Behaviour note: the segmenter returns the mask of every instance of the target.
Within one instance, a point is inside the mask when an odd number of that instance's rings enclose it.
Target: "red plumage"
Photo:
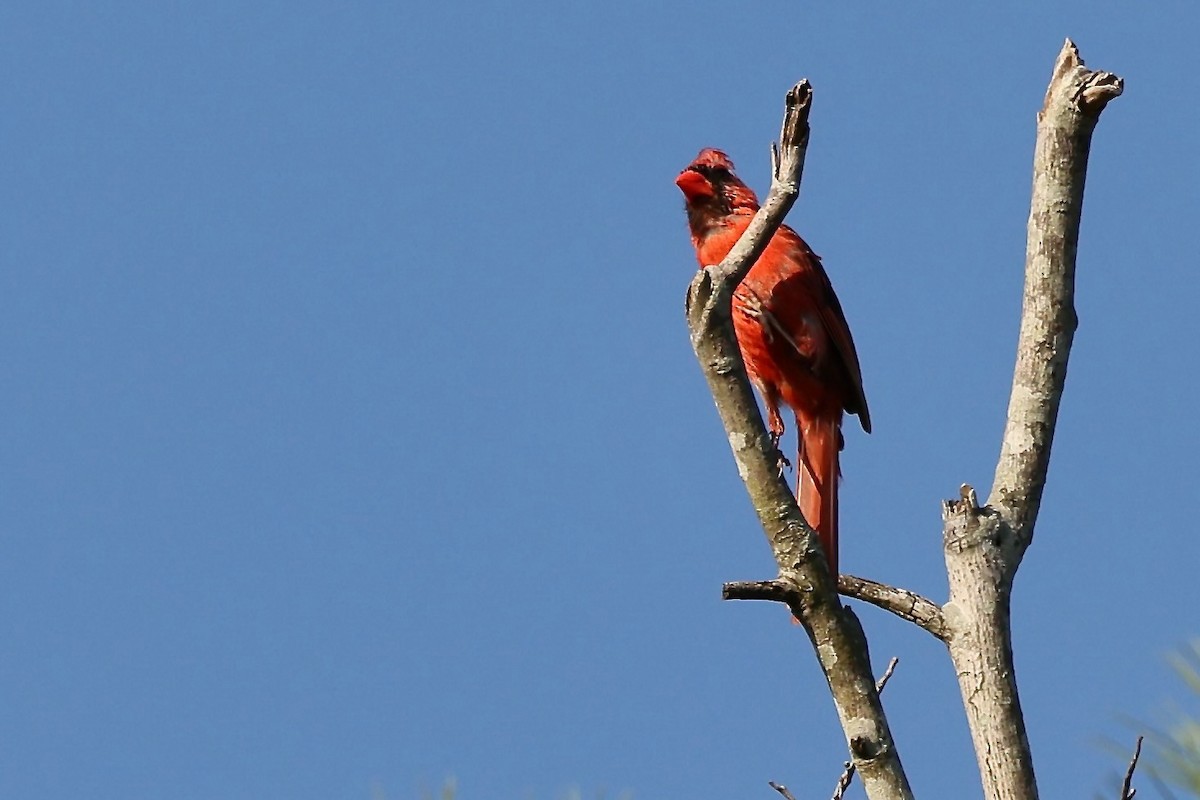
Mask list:
[[[737,289],[733,301],[733,323],[749,376],[767,404],[769,429],[777,444],[786,427],[778,410],[781,401],[794,411],[798,432],[798,502],[807,522],[818,532],[833,576],[838,575],[838,516],[837,489],[843,413],[857,414],[866,433],[872,429],[857,354],[843,311],[818,256],[789,226],[781,226]],[[754,192],[734,174],[733,162],[720,150],[704,149],[675,181],[684,194],[692,240],[701,267],[721,262],[743,233],[760,205]]]

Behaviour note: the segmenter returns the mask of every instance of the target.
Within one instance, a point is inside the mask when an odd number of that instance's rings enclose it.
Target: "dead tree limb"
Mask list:
[[[884,584],[850,575],[843,574],[838,577],[838,590],[842,595],[867,602],[917,625],[943,642],[946,638],[946,625],[942,607],[929,599],[909,590]]]
[[[777,451],[768,434],[752,391],[732,327],[731,310],[732,293],[770,239],[798,194],[809,135],[810,85],[803,80],[788,93],[779,149],[772,149],[773,175],[770,193],[745,234],[721,264],[702,268],[690,285],[687,300],[687,316],[691,341],[721,416],[738,469],[778,563],[778,581],[790,587],[786,602],[809,636],[829,685],[854,763],[871,800],[908,800],[912,795],[875,688],[866,641],[856,617],[842,606],[813,531],[805,522],[778,468]]]
[[[844,768],[837,781],[831,800],[843,800],[845,793],[851,785],[856,770],[853,762],[846,762]],[[877,692],[882,693],[893,673],[899,661],[898,657],[892,657],[884,673],[875,684]]]
[[[963,486],[962,499],[943,503],[944,545],[949,581],[949,601],[944,608],[948,649],[956,670],[987,800],[1037,800],[1036,780],[1015,681],[1009,614],[1012,581],[1032,537],[1046,478],[1052,442],[1076,320],[1073,302],[1076,252],[1090,139],[1102,109],[1123,90],[1119,76],[1087,69],[1069,39],[1059,54],[1038,120],[1028,232],[1023,311],[1006,430],[988,504],[980,508],[973,489]]]
[[[1134,774],[1141,752],[1144,737],[1140,736],[1137,739],[1134,752],[1124,778],[1121,789],[1119,800],[1134,800],[1137,790],[1131,787]]]
[[[768,785],[780,794],[786,800],[797,800],[791,793],[786,786],[769,780]]]

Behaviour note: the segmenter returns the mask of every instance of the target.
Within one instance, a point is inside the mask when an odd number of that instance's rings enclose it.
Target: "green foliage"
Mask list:
[[[457,793],[457,781],[453,778],[448,778],[444,783],[437,797],[437,800],[455,800]],[[422,800],[434,800],[435,795],[427,790],[422,790]]]
[[[1146,736],[1148,761],[1146,768],[1151,777],[1200,798],[1200,639],[1196,639],[1188,646],[1171,655],[1169,659],[1172,667],[1194,696],[1192,704],[1172,708],[1167,722],[1159,729],[1150,728]]]

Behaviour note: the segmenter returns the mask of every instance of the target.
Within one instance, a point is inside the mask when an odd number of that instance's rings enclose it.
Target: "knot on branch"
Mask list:
[[[987,544],[995,546],[1001,545],[1007,528],[998,512],[990,506],[980,506],[975,489],[964,483],[960,488],[960,499],[942,501],[942,516],[944,524],[944,545],[949,552],[960,552]]]
[[[962,484],[960,488],[960,498],[942,501],[942,518],[946,527],[954,523],[960,527],[976,527],[978,518],[996,514],[994,510],[988,506],[980,506],[976,490],[968,484]]]
[[[863,736],[855,736],[850,739],[849,744],[849,750],[856,760],[871,761],[879,757],[886,749],[884,742],[878,738]]]

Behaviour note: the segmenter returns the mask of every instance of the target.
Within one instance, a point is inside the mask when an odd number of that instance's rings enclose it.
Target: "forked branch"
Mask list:
[[[772,150],[773,178],[769,195],[742,238],[721,264],[700,269],[688,290],[687,315],[691,340],[722,419],[738,469],[779,566],[779,577],[771,583],[786,586],[787,603],[810,637],[830,688],[852,757],[867,793],[874,800],[908,800],[912,795],[875,689],[865,638],[854,615],[842,607],[814,533],[802,517],[791,492],[779,473],[776,449],[768,434],[750,385],[732,327],[731,310],[732,293],[771,238],[798,194],[809,136],[808,121],[812,95],[808,81],[801,81],[787,95],[785,117],[778,150]]]
[[[1073,303],[1075,259],[1090,138],[1103,108],[1124,88],[1119,76],[1087,69],[1069,39],[1057,60],[1039,117],[1027,248],[1025,292],[1008,419],[994,482],[987,504],[980,506],[974,488],[963,486],[959,499],[943,503],[944,545],[949,581],[949,600],[944,607],[911,592],[849,576],[840,577],[841,590],[916,623],[946,643],[955,666],[987,800],[1037,800],[1037,787],[1015,681],[1009,615],[1012,580],[1032,537],[1047,474],[1051,446],[1076,321]],[[753,396],[730,320],[732,292],[768,242],[797,195],[808,141],[811,91],[804,81],[790,91],[780,148],[772,151],[773,179],[770,194],[739,243],[720,264],[704,267],[689,287],[687,310],[691,339],[722,418],[738,468],[778,563],[780,575],[769,581],[726,584],[727,599],[764,599],[785,602],[809,635],[829,685],[858,772],[869,797],[907,800],[911,793],[872,680],[866,641],[855,615],[841,605],[824,559],[777,468],[777,454]],[[1134,755],[1122,799],[1130,798]],[[787,799],[787,788],[772,784]]]

